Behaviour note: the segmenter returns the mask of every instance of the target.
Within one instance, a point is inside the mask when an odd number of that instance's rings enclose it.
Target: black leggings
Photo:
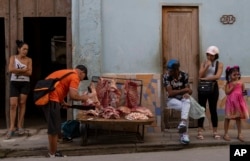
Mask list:
[[[208,102],[210,112],[212,125],[213,127],[217,127],[218,126],[218,122],[217,107],[217,103],[219,95],[219,93],[218,84],[216,83],[214,87],[214,92],[211,94],[206,95],[202,95],[198,93],[198,101],[200,105],[206,109],[206,104],[208,100]],[[204,117],[203,117],[199,119],[198,120],[198,126],[199,128],[203,128],[204,122]]]

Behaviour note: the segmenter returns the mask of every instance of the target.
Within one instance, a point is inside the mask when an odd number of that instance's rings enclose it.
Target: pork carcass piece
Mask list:
[[[153,117],[153,113],[146,107],[138,106],[133,108],[132,107],[131,112],[137,112],[142,113],[149,117]]]
[[[100,101],[98,100],[96,88],[93,82],[91,82],[89,86],[91,88],[91,92],[92,98],[91,99],[93,102],[95,106],[100,106]]]
[[[126,106],[120,106],[116,109],[119,111],[121,111],[121,113],[126,114],[127,114],[131,113],[131,109]]]
[[[125,116],[125,119],[130,120],[145,120],[149,119],[145,114],[137,112],[133,112]]]
[[[104,118],[107,119],[113,119],[111,118],[116,119],[120,118],[119,110],[118,112],[114,107],[110,106],[107,107],[102,109],[102,110],[99,115]]]
[[[114,79],[109,80],[101,78],[98,81],[96,88],[98,100],[99,100],[102,107],[105,108],[109,106],[116,107],[118,106],[120,99],[121,94],[117,87],[116,88],[116,83]]]
[[[130,108],[132,108],[138,106],[138,102],[139,98],[137,87],[138,87],[137,83],[130,81],[126,81],[125,84],[124,88],[126,97],[126,103],[125,105]]]
[[[101,106],[104,108],[108,106],[109,104],[109,97],[108,99],[109,95],[108,91],[109,87],[109,81],[100,77],[97,83],[96,87],[97,97],[100,102]]]
[[[91,88],[91,93],[85,92],[82,94],[90,96],[89,97],[89,99],[84,102],[83,103],[84,106],[94,106],[99,107],[100,105],[100,103],[97,97],[97,94],[94,83],[92,83],[88,86]]]
[[[99,113],[95,110],[87,110],[86,113],[86,115],[93,116],[99,116]]]
[[[116,107],[114,108],[118,107],[118,106],[120,102],[121,93],[118,89],[116,85],[116,81],[113,79],[110,80],[109,93],[109,106]]]
[[[93,116],[97,117],[99,114],[97,110],[85,110],[87,111],[83,110],[79,110],[77,114],[77,118],[81,120],[84,119],[82,120],[86,119],[86,116]]]

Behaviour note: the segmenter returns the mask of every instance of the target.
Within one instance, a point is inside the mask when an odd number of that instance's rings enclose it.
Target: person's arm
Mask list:
[[[182,95],[186,93],[192,93],[192,90],[190,88],[186,87],[182,89],[174,90],[173,91],[172,86],[168,85],[170,86],[165,87],[166,91],[168,92],[168,96],[171,97],[173,97],[177,95]]]
[[[188,88],[188,92],[186,92],[190,95],[192,95],[192,88],[191,90],[190,85],[189,85],[185,88]]]
[[[211,62],[207,60],[203,62],[202,62],[200,66],[199,73],[199,78],[204,78],[205,76],[205,74],[209,67],[211,63]]]
[[[27,76],[31,76],[32,74],[32,59],[30,58],[28,58],[27,65],[27,70],[22,73],[22,75]]]
[[[228,82],[225,86],[225,94],[228,95],[231,93],[235,86],[235,84],[231,83],[231,84],[230,86]]]
[[[192,93],[192,89],[190,88],[189,79],[189,74],[187,73],[184,74],[185,78],[184,80],[185,88],[187,88],[187,92],[183,94],[187,94],[191,95]]]
[[[206,78],[201,79],[203,80],[216,80],[220,79],[223,71],[223,63],[219,62],[218,65],[217,73],[214,75],[210,76]]]
[[[190,92],[190,88],[184,87],[186,88],[180,89],[173,89],[171,85],[170,84],[171,79],[170,81],[169,78],[167,74],[164,74],[163,77],[163,84],[165,87],[165,89],[169,97],[173,97],[177,95],[182,95],[186,93]],[[188,75],[187,75],[185,79],[189,78],[188,77]],[[186,82],[185,83],[186,85]]]
[[[247,95],[247,91],[245,87],[245,84],[242,82],[241,81],[242,85],[242,91],[243,95]]]
[[[25,68],[21,69],[15,68],[15,56],[11,56],[9,62],[9,64],[8,69],[10,73],[13,73],[19,75],[25,75],[23,74],[29,71],[29,68]],[[31,66],[32,68],[32,64],[31,62]],[[30,74],[32,71],[31,69],[31,71]]]
[[[69,88],[69,95],[70,99],[78,101],[83,101],[84,102],[88,100],[89,99],[89,95],[87,94],[80,95],[78,92],[78,90],[74,88]]]

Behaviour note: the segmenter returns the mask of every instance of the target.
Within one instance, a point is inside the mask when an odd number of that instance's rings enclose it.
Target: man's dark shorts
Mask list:
[[[44,112],[45,116],[48,126],[48,132],[46,132],[50,135],[54,135],[62,133],[61,132],[61,115],[60,111],[61,107],[60,103],[52,101],[49,101],[49,102],[46,106],[42,107]]]
[[[11,81],[10,84],[10,97],[19,97],[21,93],[22,94],[28,95],[30,91],[30,82],[24,81]]]

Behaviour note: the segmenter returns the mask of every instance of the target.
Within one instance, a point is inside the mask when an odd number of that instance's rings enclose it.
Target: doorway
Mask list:
[[[189,76],[190,85],[193,91],[192,97],[197,98],[197,87],[198,81],[199,59],[199,42],[198,37],[199,39],[198,18],[198,7],[172,6],[164,6],[162,9],[162,44],[163,72],[165,69],[165,65],[167,61],[173,58],[180,60],[180,70],[188,72]],[[196,120],[190,119],[189,123],[189,127],[193,127],[197,126]]]
[[[35,118],[44,118],[43,112],[38,108],[34,105],[33,100],[32,90],[34,87],[36,82],[40,79],[44,79],[47,75],[56,70],[63,69],[67,69],[66,58],[66,31],[67,21],[66,17],[23,17],[23,29],[24,29],[23,33],[24,41],[29,44],[29,49],[28,56],[32,58],[33,66],[33,70],[31,78],[31,90],[27,102],[27,107],[26,111],[25,118],[32,118],[32,120]],[[63,120],[67,118],[67,111],[62,108],[61,114]]]
[[[0,127],[5,126],[6,115],[5,114],[5,89],[6,91],[5,85],[6,74],[5,70],[6,62],[5,54],[6,56],[5,49],[5,45],[6,47],[5,40],[5,30],[4,26],[5,26],[4,22],[4,18],[0,18],[0,62],[1,60],[0,65],[0,90],[0,106],[1,104],[0,112],[0,116],[1,120]]]

